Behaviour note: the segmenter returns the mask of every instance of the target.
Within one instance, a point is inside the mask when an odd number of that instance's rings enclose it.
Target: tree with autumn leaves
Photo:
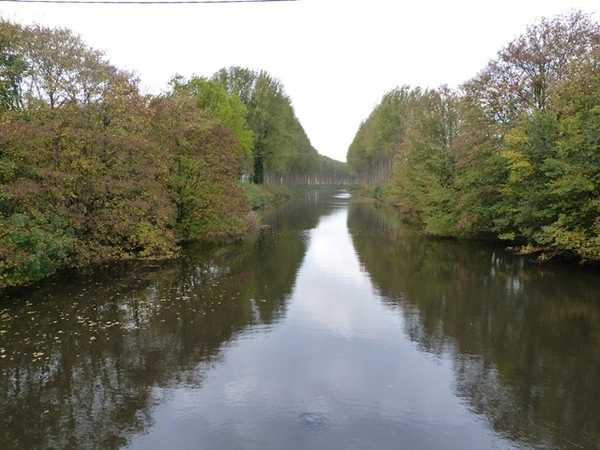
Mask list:
[[[79,37],[68,30],[14,24],[2,20],[0,32],[0,288],[40,279],[62,266],[128,258],[161,258],[175,255],[180,242],[190,240],[227,240],[245,235],[254,222],[240,179],[251,179],[259,184],[270,179],[293,184],[313,182],[317,177],[335,182],[347,176],[344,165],[319,155],[309,142],[280,83],[267,73],[235,68],[221,70],[212,78],[175,76],[166,92],[160,96],[141,95],[136,77],[111,65],[101,52],[88,48]]]
[[[454,92],[445,87],[424,90],[405,87],[391,90],[360,127],[348,152],[348,164],[363,178],[370,177],[383,184],[380,190],[412,220],[421,224],[426,232],[439,236],[480,237],[504,240],[519,251],[534,254],[541,260],[563,255],[586,261],[600,261],[600,25],[580,10],[550,19],[544,18],[528,27],[524,34],[505,46],[483,70]],[[386,163],[394,168],[382,181],[378,173]]]
[[[174,80],[172,92],[149,103],[153,114],[150,130],[150,137],[166,155],[168,163],[163,174],[163,185],[170,194],[176,208],[175,221],[179,236],[185,240],[216,240],[231,238],[245,234],[247,230],[246,216],[250,213],[250,207],[241,188],[236,181],[242,169],[242,162],[250,153],[250,141],[253,135],[244,122],[245,109],[239,99],[228,95],[222,87],[214,82],[195,78],[183,84],[178,79]]]
[[[171,254],[175,245],[176,231],[171,221],[169,193],[162,187],[160,157],[147,135],[151,117],[146,101],[139,93],[135,77],[109,64],[100,53],[87,48],[78,37],[63,29],[54,30],[38,26],[27,27],[1,22],[2,52],[6,57],[0,70],[5,101],[0,123],[0,180],[1,184],[0,215],[0,286],[15,285],[38,279],[68,263],[78,264],[108,259]]]
[[[243,69],[223,70],[212,78],[175,76],[164,94],[153,96],[141,94],[136,76],[112,65],[101,52],[90,48],[70,30],[20,25],[0,20],[0,288],[33,282],[64,266],[131,258],[163,258],[176,255],[180,242],[192,240],[228,240],[242,237],[255,224],[248,199],[239,181],[245,177],[260,183],[268,177],[280,179],[294,175],[298,183],[320,169],[339,173],[338,167],[330,167],[310,144],[280,83],[265,73],[250,72],[251,88],[248,94],[234,84],[243,82]]]

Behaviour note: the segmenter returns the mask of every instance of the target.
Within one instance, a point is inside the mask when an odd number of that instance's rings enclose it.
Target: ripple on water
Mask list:
[[[330,425],[328,417],[325,414],[316,412],[302,412],[298,417],[299,423],[301,430],[308,431],[320,431],[329,428]]]

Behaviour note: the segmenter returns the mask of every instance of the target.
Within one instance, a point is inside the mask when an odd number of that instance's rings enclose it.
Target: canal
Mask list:
[[[411,449],[600,449],[600,279],[598,269],[557,265],[537,265],[488,245],[430,239],[403,226],[395,214],[372,202],[359,200],[341,191],[312,193],[291,200],[264,214],[266,226],[254,240],[224,248],[189,248],[180,259],[163,262],[118,264],[55,276],[29,288],[0,294],[0,441],[3,449],[288,449]]]

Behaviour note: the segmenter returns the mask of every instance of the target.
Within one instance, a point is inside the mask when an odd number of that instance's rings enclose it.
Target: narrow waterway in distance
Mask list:
[[[600,449],[600,280],[597,269],[554,265],[539,266],[490,246],[426,238],[401,224],[397,215],[374,203],[352,198],[346,191],[312,193],[291,200],[265,214],[266,227],[254,241],[221,249],[187,249],[185,256],[175,261],[123,264],[55,277],[33,287],[0,295],[0,441],[5,449],[261,449],[311,450],[386,449],[450,450],[525,449]]]

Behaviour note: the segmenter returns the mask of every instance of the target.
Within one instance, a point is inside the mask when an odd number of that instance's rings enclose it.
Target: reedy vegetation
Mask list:
[[[388,92],[360,127],[348,151],[348,164],[362,182],[373,185],[376,194],[397,206],[412,220],[422,225],[425,232],[440,236],[503,239],[524,253],[536,254],[540,261],[561,255],[584,261],[600,261],[600,25],[580,10],[550,19],[544,18],[528,27],[525,33],[500,50],[482,71],[454,91],[445,86],[435,89],[399,87]]]
[[[25,26],[0,20],[0,288],[23,284],[40,279],[60,267],[127,258],[163,258],[175,255],[182,240],[225,240],[244,236],[252,225],[251,207],[241,180],[248,177],[259,183],[268,178],[283,183],[337,182],[346,176],[344,164],[319,155],[309,142],[280,83],[266,73],[236,68],[221,71],[211,79],[175,76],[164,94],[153,96],[141,94],[136,76],[112,66],[101,52],[87,47],[79,36],[66,29],[52,29],[41,26]]]

